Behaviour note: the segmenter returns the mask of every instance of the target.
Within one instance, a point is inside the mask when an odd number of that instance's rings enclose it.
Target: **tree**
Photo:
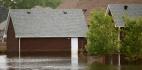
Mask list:
[[[137,59],[142,59],[142,18],[135,19],[131,18],[127,18],[126,16],[125,20],[125,24],[126,26],[123,31],[125,34],[125,36],[122,42],[121,52],[126,55],[127,59],[132,62],[135,61],[139,60]]]
[[[86,49],[89,54],[93,55],[97,55],[110,54],[114,54],[117,50],[117,32],[114,26],[114,22],[113,24],[112,19],[109,15],[104,15],[106,14],[102,11],[93,11],[91,14],[90,18],[89,29],[87,35],[87,45]]]
[[[49,7],[56,8],[61,2],[61,0],[0,0],[0,5],[6,7],[7,8],[20,9],[28,9],[33,7],[37,5],[45,7]]]

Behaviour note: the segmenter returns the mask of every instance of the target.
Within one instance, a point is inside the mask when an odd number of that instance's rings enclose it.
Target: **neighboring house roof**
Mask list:
[[[6,28],[7,24],[7,18],[6,20],[0,23],[0,30],[4,30]]]
[[[108,4],[141,4],[142,2],[142,0],[63,0],[63,3],[60,4],[58,8],[76,8],[85,9],[89,9],[87,11],[89,12],[85,13],[89,15],[90,14],[90,10],[91,11],[94,9],[103,8],[107,8]]]
[[[3,40],[4,37],[6,37],[6,32],[7,22],[8,14],[9,10],[8,9],[4,7],[0,7],[0,40]]]
[[[87,30],[87,26],[83,13],[81,9],[11,9],[10,12],[10,16],[11,16],[14,27],[15,33],[17,38],[18,37],[85,37],[86,35]]]
[[[142,15],[142,4],[109,4],[108,7],[109,10],[115,23],[115,27],[124,27],[125,26],[124,22],[123,17],[127,15],[127,16],[131,17],[135,17],[133,18],[137,17],[141,17]],[[125,6],[127,6],[127,9],[124,9]]]
[[[3,7],[0,7],[0,30],[2,30],[6,27],[8,14],[9,10]]]
[[[63,3],[61,3],[61,4],[58,8],[62,9],[63,8],[74,8],[78,9],[76,8],[83,9],[87,9],[87,11],[85,13],[86,18],[89,24],[89,17],[87,17],[91,15],[89,14],[95,9],[100,9],[101,8],[106,9],[109,3],[110,4],[142,4],[142,0],[70,0],[72,1],[68,0],[64,0],[66,1],[63,0]]]

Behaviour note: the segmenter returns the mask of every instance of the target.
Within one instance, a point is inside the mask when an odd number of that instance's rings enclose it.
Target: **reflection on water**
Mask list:
[[[116,65],[109,65],[96,63],[94,64],[89,65],[88,70],[142,70],[142,65],[121,65],[121,67],[119,67]]]
[[[21,66],[20,70],[118,70],[118,68],[115,64],[115,66],[111,65],[100,64],[98,63],[87,65],[89,64],[85,63],[86,64],[79,62],[79,65],[76,67],[72,67],[71,62],[71,58],[67,57],[22,57],[21,60]],[[18,57],[9,58],[8,59],[6,55],[0,55],[0,70],[19,70],[19,64]],[[142,65],[124,65],[122,66],[121,66],[120,70],[142,70]]]
[[[71,63],[71,59],[68,57],[42,57],[44,56],[40,57],[21,57],[20,62],[20,68],[19,65],[19,61],[18,57],[7,58],[6,55],[1,55],[0,58],[0,70],[20,70],[18,69],[23,70],[72,70],[72,68],[76,69],[77,68],[77,70],[86,70],[86,65],[82,64],[78,64],[80,65],[78,67],[72,67]]]
[[[7,58],[6,55],[1,55],[0,58],[0,70],[7,70],[8,68],[7,62]]]

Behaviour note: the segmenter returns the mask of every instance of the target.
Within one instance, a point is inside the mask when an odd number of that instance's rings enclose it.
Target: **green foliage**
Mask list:
[[[90,22],[89,25],[90,23],[89,29],[87,35],[87,45],[86,49],[89,54],[94,55],[111,54],[113,54],[119,51],[119,50],[121,51],[120,53],[125,55],[128,60],[132,62],[135,61],[141,60],[142,58],[142,18],[127,18],[126,16],[125,21],[126,28],[125,26],[124,29],[119,30],[124,33],[124,37],[120,42],[118,39],[118,33],[119,31],[114,27],[114,23],[112,22],[112,18],[110,16],[106,15],[105,14],[104,12],[100,11],[95,11],[91,14],[90,18]]]
[[[19,9],[28,9],[33,7],[37,5],[45,7],[49,7],[56,8],[61,2],[61,0],[0,0],[0,5],[4,6],[8,8],[12,8],[16,9],[14,8]]]
[[[126,26],[123,32],[125,33],[125,37],[122,42],[121,52],[126,55],[128,60],[131,61],[135,61],[139,59],[142,59],[142,18],[135,19],[131,18],[125,18],[125,22]]]
[[[87,50],[89,54],[94,55],[109,54],[111,54],[115,52],[117,47],[116,44],[117,46],[117,39],[116,41],[117,37],[117,32],[114,26],[114,23],[112,23],[112,18],[108,15],[104,15],[106,14],[102,11],[95,11],[93,12],[92,12],[90,17],[90,21],[89,25],[90,23],[89,29],[87,35],[87,45],[86,50]]]

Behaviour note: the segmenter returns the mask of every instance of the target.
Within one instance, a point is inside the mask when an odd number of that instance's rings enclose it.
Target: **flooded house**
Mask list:
[[[138,19],[136,18],[142,17],[142,4],[109,4],[107,8],[107,12],[111,17],[112,15],[113,22],[115,23],[115,27],[121,29],[119,30],[124,29],[125,26],[124,17],[128,16],[129,18],[133,18]],[[123,39],[124,35],[124,34],[121,30],[120,32],[120,39]]]
[[[75,46],[79,48],[80,49],[85,47],[86,41],[85,39],[87,30],[87,26],[83,12],[81,9],[11,9],[9,13],[9,21],[7,31],[7,52],[11,54],[18,55],[18,52],[20,48],[21,56],[28,55],[55,55],[60,56],[60,54],[64,56],[70,56],[71,54],[71,47]]]
[[[136,19],[140,17],[142,17],[142,4],[108,4],[107,11],[106,9],[106,14],[109,14],[111,16],[114,23],[114,25],[116,28],[117,30],[118,28],[118,39],[119,41],[123,41],[123,40],[125,36],[125,34],[123,30],[125,28],[125,24],[124,17],[128,17],[131,18]],[[121,64],[125,64],[126,62],[125,63],[125,59],[122,55],[121,58]],[[114,57],[113,63],[114,62],[116,65],[118,61],[116,63],[116,59],[117,61],[118,59],[116,54]],[[109,62],[108,60],[107,63]]]
[[[123,27],[121,28],[125,27],[124,20],[123,18],[126,16],[130,17],[131,18],[137,18],[142,16],[142,4],[109,4],[107,8],[107,12],[111,17],[112,15],[113,20],[115,24],[115,27]]]

